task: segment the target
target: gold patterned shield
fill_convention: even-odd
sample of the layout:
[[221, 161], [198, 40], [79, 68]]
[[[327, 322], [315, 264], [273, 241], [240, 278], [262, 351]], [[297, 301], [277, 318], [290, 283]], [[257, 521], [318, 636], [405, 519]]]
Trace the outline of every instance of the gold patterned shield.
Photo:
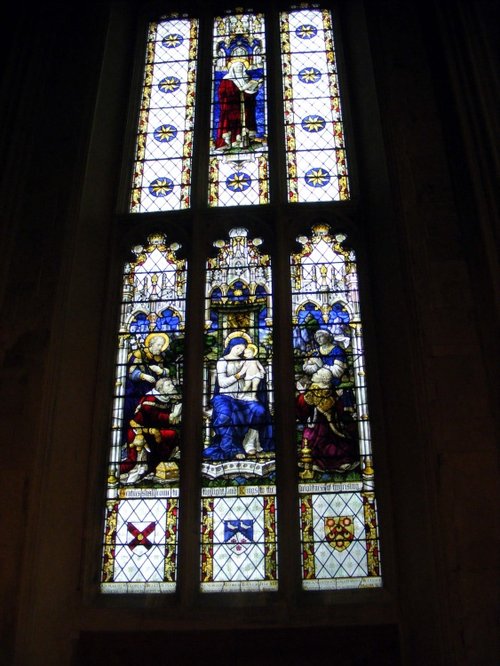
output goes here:
[[354, 520], [353, 516], [333, 516], [324, 518], [324, 528], [326, 540], [332, 548], [340, 552], [346, 550], [351, 544], [354, 539]]

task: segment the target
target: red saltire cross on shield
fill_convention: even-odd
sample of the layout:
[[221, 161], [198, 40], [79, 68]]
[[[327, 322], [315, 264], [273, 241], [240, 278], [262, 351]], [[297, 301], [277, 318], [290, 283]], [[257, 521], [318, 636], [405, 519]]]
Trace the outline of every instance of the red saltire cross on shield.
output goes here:
[[132, 523], [128, 521], [127, 528], [130, 534], [132, 534], [134, 538], [127, 544], [131, 550], [138, 546], [143, 546], [147, 549], [151, 548], [154, 545], [149, 541], [148, 536], [154, 531], [156, 523], [152, 521], [148, 526], [141, 530]]

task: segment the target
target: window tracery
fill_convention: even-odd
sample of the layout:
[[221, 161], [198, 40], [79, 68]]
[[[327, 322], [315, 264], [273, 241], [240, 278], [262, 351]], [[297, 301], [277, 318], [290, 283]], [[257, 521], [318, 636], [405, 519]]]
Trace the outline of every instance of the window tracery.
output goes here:
[[[241, 10], [213, 19], [211, 99], [195, 101], [199, 19], [176, 15], [161, 18], [149, 25], [129, 213], [139, 226], [142, 213], [159, 213], [157, 226], [169, 231], [150, 234], [124, 269], [108, 481], [101, 584], [102, 592], [175, 592], [179, 576], [178, 543], [181, 488], [179, 457], [193, 456], [193, 445], [200, 451], [199, 586], [202, 592], [278, 591], [279, 578], [279, 524], [294, 522], [304, 591], [381, 586], [377, 516], [368, 412], [356, 258], [344, 236], [323, 223], [312, 226], [298, 240], [301, 250], [274, 246], [274, 254], [289, 261], [291, 280], [287, 287], [292, 307], [289, 330], [274, 330], [273, 285], [289, 278], [275, 274], [273, 254], [265, 250], [271, 233], [257, 235], [238, 222], [227, 225], [227, 234], [214, 241], [211, 256], [196, 258], [198, 271], [205, 271], [205, 301], [202, 399], [198, 409], [204, 421], [198, 442], [183, 442], [185, 407], [182, 400], [186, 354], [187, 266], [168, 216], [171, 211], [188, 211], [201, 185], [191, 180], [196, 115], [209, 114], [207, 203], [197, 222], [209, 222], [221, 207], [329, 203], [333, 218], [335, 202], [350, 200], [350, 192], [330, 10], [303, 7], [271, 16]], [[271, 164], [267, 140], [272, 132], [267, 105], [268, 98], [283, 94], [286, 200], [280, 203], [270, 189]], [[269, 90], [265, 22], [273, 19], [280, 30], [282, 90]], [[275, 404], [293, 393], [296, 413], [289, 415], [290, 444], [276, 437]], [[292, 349], [294, 385], [281, 385], [273, 366], [287, 344]], [[278, 514], [278, 483], [300, 497], [296, 516]], [[296, 480], [283, 479], [276, 459], [280, 447], [296, 458]]]

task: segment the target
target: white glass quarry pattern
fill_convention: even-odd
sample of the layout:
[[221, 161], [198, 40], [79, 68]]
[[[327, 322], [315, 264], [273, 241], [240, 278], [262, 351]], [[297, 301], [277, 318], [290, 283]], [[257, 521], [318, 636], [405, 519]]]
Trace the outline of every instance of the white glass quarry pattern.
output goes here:
[[215, 18], [213, 36], [213, 65], [209, 179], [209, 206], [264, 205], [269, 202], [268, 160], [267, 139], [266, 64], [264, 18], [262, 14], [236, 14]]
[[201, 527], [201, 587], [203, 591], [257, 591], [277, 588], [275, 443], [273, 430], [272, 315], [271, 269], [269, 256], [260, 252], [261, 238], [249, 239], [247, 229], [234, 227], [229, 233], [229, 239], [215, 241], [216, 254], [207, 263], [205, 328], [204, 403], [205, 428], [203, 445]]
[[282, 60], [288, 193], [288, 202], [311, 202], [344, 200], [349, 198], [346, 156], [339, 89], [332, 30], [331, 15], [328, 10], [314, 9], [304, 9], [280, 14]]
[[177, 575], [177, 547], [179, 487], [179, 465], [181, 450], [182, 392], [184, 356], [186, 261], [175, 256], [180, 244], [167, 242], [163, 233], [148, 236], [147, 244], [134, 247], [135, 260], [125, 265], [123, 277], [122, 302], [116, 362], [116, 376], [111, 428], [101, 586], [102, 592], [173, 592]]
[[[333, 494], [326, 492], [324, 487], [315, 488], [313, 483], [309, 489], [319, 491], [313, 494], [305, 492], [308, 488], [304, 484], [300, 486], [301, 494], [301, 509], [303, 544], [303, 587], [308, 590], [321, 589], [339, 589], [369, 587], [380, 587], [382, 582], [378, 572], [378, 552], [373, 552], [377, 546], [377, 538], [367, 537], [366, 521], [375, 521], [376, 517], [374, 507], [368, 504], [356, 484], [344, 484], [344, 488], [352, 487], [358, 489], [354, 492], [341, 492], [339, 484], [332, 488]], [[376, 535], [375, 528], [372, 535]]]
[[[203, 574], [202, 590], [207, 592], [256, 591], [278, 588], [274, 573], [276, 566], [276, 528], [275, 519], [276, 509], [275, 488], [270, 486], [268, 496], [260, 494], [260, 489], [248, 487], [246, 491], [259, 493], [255, 496], [245, 497], [234, 497], [228, 496], [203, 500], [202, 558]], [[205, 488], [203, 495], [208, 494]]]
[[130, 209], [134, 213], [185, 209], [190, 207], [191, 185], [191, 168], [193, 137], [197, 44], [197, 21], [193, 19], [170, 18], [149, 25], [145, 70], [139, 119]]
[[295, 364], [298, 473], [302, 548], [303, 583], [304, 589], [330, 589], [381, 586], [379, 547], [373, 464], [366, 389], [365, 368], [356, 260], [353, 250], [344, 246], [345, 236], [341, 234], [332, 235], [327, 225], [315, 225], [311, 237], [301, 236], [297, 240], [304, 248], [291, 256], [293, 337]]
[[175, 588], [174, 577], [177, 544], [173, 527], [176, 523], [176, 516], [178, 512], [178, 489], [170, 491], [155, 491], [155, 499], [136, 499], [132, 491], [126, 491], [126, 496], [114, 505], [108, 517], [108, 523], [116, 521], [116, 535], [114, 543], [114, 583], [103, 586], [104, 591], [118, 593], [173, 592]]

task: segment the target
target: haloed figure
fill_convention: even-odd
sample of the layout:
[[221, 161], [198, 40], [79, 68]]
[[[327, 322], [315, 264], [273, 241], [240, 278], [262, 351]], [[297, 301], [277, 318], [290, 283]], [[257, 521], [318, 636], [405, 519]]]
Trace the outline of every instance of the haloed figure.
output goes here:
[[[244, 349], [243, 356], [245, 360], [242, 368], [239, 373], [242, 379], [241, 386], [241, 397], [243, 400], [254, 401], [258, 400], [257, 393], [262, 381], [265, 377], [265, 370], [259, 360], [255, 358], [259, 348], [255, 345], [251, 343]], [[262, 448], [260, 442], [258, 429], [249, 427], [242, 444], [246, 454], [251, 455], [261, 452]]]
[[125, 424], [133, 417], [134, 411], [141, 397], [145, 395], [156, 383], [159, 379], [168, 377], [169, 373], [168, 369], [164, 367], [165, 361], [165, 353], [170, 343], [170, 337], [165, 333], [152, 333], [147, 336], [144, 342], [144, 346], [131, 352], [128, 359], [124, 416]]
[[252, 343], [248, 344], [243, 353], [245, 361], [239, 373], [240, 377], [244, 380], [242, 386], [242, 392], [245, 397], [242, 399], [257, 400], [257, 390], [262, 380], [265, 376], [265, 371], [259, 360], [255, 358], [258, 351], [257, 346]]
[[[272, 446], [269, 411], [267, 407], [267, 393], [263, 371], [257, 370], [261, 377], [255, 375], [256, 370], [255, 361], [245, 359], [244, 353], [251, 340], [247, 334], [240, 332], [227, 337], [224, 351], [216, 366], [217, 377], [212, 400], [212, 420], [211, 424], [214, 434], [211, 445], [204, 452], [204, 457], [211, 460], [225, 460], [242, 459], [257, 450], [256, 439], [259, 444], [259, 450], [271, 450]], [[248, 370], [252, 376], [250, 383], [250, 391], [245, 390], [245, 375]], [[251, 382], [258, 379], [258, 387], [253, 391]]]
[[246, 70], [245, 65], [241, 60], [230, 63], [227, 73], [220, 82], [218, 93], [220, 108], [220, 115], [215, 146], [219, 149], [235, 147], [240, 148], [247, 148], [256, 138], [256, 95], [263, 79], [252, 79]]

